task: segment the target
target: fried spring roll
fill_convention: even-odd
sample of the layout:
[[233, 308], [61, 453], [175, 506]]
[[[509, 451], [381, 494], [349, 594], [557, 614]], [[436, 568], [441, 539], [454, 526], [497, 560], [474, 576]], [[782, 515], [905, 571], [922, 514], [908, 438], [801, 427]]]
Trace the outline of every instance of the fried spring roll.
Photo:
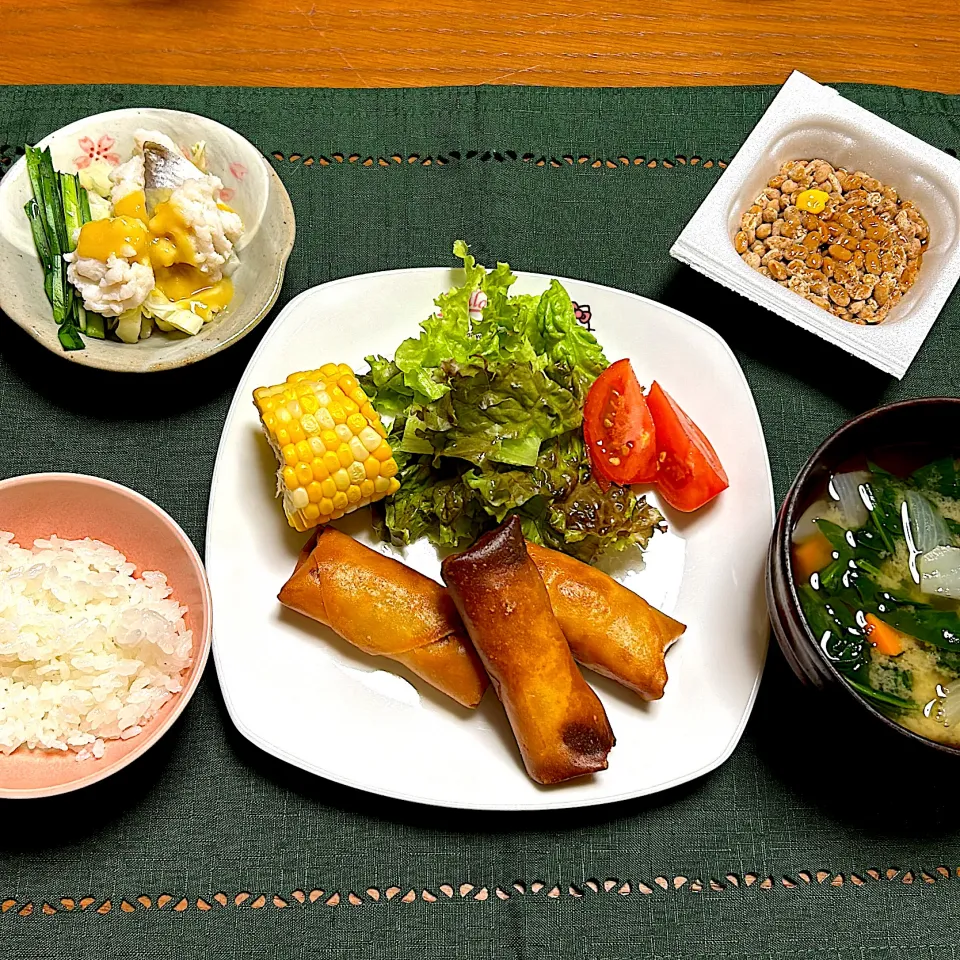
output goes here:
[[526, 547], [545, 584], [554, 613], [576, 660], [585, 666], [626, 686], [646, 700], [662, 698], [667, 678], [665, 651], [685, 631], [685, 626], [651, 606], [645, 600], [604, 573], [563, 553], [529, 543]]
[[295, 571], [279, 593], [280, 603], [325, 625], [368, 654], [388, 657], [407, 666], [423, 679], [466, 707], [477, 707], [489, 681], [467, 637], [450, 596], [441, 585], [397, 561], [371, 549], [331, 527], [323, 527], [303, 550]]
[[442, 575], [506, 711], [527, 770], [533, 780], [547, 785], [607, 769], [607, 754], [616, 742], [602, 704], [581, 676], [553, 612], [542, 580], [527, 551], [519, 520], [515, 517], [485, 536], [466, 552], [443, 560]]

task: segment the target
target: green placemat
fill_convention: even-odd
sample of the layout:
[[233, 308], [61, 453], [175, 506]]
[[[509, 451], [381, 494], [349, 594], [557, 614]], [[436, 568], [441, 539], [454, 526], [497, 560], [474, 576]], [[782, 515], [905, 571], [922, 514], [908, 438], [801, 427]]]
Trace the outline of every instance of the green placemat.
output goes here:
[[[960, 825], [952, 786], [957, 772], [910, 766], [831, 725], [772, 653], [753, 719], [735, 755], [714, 774], [655, 797], [598, 808], [531, 815], [485, 814], [423, 808], [359, 793], [299, 772], [259, 752], [231, 729], [211, 669], [181, 722], [143, 759], [98, 787], [51, 801], [0, 804], [0, 941], [4, 957], [143, 955], [408, 958], [429, 949], [444, 956], [542, 958], [812, 957], [955, 956], [960, 935]], [[466, 237], [483, 263], [506, 258], [515, 268], [594, 280], [656, 298], [709, 323], [729, 341], [747, 373], [766, 430], [778, 498], [815, 443], [847, 417], [882, 400], [959, 391], [960, 298], [952, 298], [907, 377], [900, 384], [669, 260], [668, 248], [773, 96], [770, 88], [607, 90], [492, 88], [373, 91], [0, 87], [0, 155], [6, 168], [23, 145], [82, 115], [122, 106], [161, 105], [207, 114], [237, 129], [272, 158], [294, 201], [299, 233], [279, 305], [310, 285], [365, 271], [449, 263], [452, 239]], [[214, 359], [180, 373], [131, 379], [73, 367], [42, 350], [5, 318], [0, 323], [0, 461], [3, 475], [69, 469], [109, 477], [138, 489], [174, 515], [202, 549], [207, 498], [219, 433], [231, 395], [259, 334]], [[960, 147], [960, 99], [889, 88], [845, 87], [844, 94], [947, 151]]]

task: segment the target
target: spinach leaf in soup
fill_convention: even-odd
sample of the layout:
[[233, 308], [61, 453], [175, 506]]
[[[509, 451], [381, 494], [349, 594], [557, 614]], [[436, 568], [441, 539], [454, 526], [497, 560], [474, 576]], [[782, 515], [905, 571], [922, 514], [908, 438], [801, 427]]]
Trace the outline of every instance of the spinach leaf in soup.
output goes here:
[[950, 457], [937, 460], [920, 468], [912, 474], [911, 481], [919, 490], [953, 499], [960, 499], [960, 472], [957, 468], [957, 461]]

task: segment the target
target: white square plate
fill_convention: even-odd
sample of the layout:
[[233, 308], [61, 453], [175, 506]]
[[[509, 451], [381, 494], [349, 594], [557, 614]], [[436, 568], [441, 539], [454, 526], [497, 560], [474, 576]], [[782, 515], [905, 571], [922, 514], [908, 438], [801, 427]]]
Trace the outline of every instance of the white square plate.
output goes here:
[[[671, 255], [726, 287], [900, 379], [904, 376], [960, 276], [960, 162], [800, 73], [794, 71], [673, 246]], [[741, 217], [785, 160], [823, 158], [837, 167], [863, 171], [896, 188], [902, 198], [913, 200], [930, 225], [930, 242], [914, 285], [885, 321], [874, 326], [846, 322], [750, 268], [735, 251], [733, 242]]]
[[[711, 439], [728, 473], [731, 487], [709, 506], [690, 516], [676, 513], [649, 494], [668, 518], [669, 532], [655, 537], [642, 564], [635, 559], [611, 569], [618, 579], [689, 627], [666, 656], [670, 679], [663, 700], [648, 705], [622, 687], [587, 671], [585, 675], [602, 699], [617, 738], [607, 772], [553, 787], [540, 787], [527, 777], [501, 707], [491, 689], [476, 712], [458, 706], [392, 661], [368, 657], [316, 623], [282, 608], [275, 596], [292, 571], [304, 538], [288, 528], [274, 490], [277, 464], [262, 434], [251, 396], [255, 387], [281, 382], [289, 373], [335, 360], [365, 371], [364, 355], [391, 355], [433, 310], [433, 298], [456, 283], [453, 269], [423, 268], [356, 276], [307, 290], [289, 303], [276, 319], [245, 371], [224, 426], [210, 497], [206, 553], [214, 610], [214, 657], [230, 716], [241, 732], [265, 751], [321, 776], [382, 795], [449, 807], [525, 810], [593, 805], [648, 794], [702, 775], [722, 763], [736, 746], [753, 704], [765, 657], [769, 629], [763, 592], [764, 559], [775, 513], [765, 441], [750, 390], [734, 355], [715, 332], [679, 312], [626, 292], [578, 281], [562, 280], [574, 301], [591, 306], [594, 328], [609, 361], [629, 356], [642, 384], [657, 378]], [[367, 510], [338, 522], [337, 526], [439, 580], [437, 551], [424, 541], [402, 551], [374, 541]], [[550, 281], [545, 275], [521, 274], [513, 292], [541, 292]]]

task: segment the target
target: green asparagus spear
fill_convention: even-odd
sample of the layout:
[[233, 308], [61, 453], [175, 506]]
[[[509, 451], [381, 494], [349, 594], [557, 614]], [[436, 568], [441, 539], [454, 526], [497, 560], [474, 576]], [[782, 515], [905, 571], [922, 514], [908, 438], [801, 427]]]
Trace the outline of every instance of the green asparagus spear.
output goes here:
[[45, 224], [36, 198], [31, 198], [25, 205], [24, 210], [30, 222], [31, 230], [37, 252], [45, 271], [49, 271], [51, 267], [51, 253], [45, 229]]
[[76, 244], [74, 238], [83, 223], [80, 196], [81, 189], [77, 177], [71, 174], [59, 173], [59, 179], [67, 237], [67, 253], [76, 250]]
[[[100, 339], [105, 339], [104, 317], [96, 313], [86, 311], [81, 302], [79, 294], [76, 294], [77, 306], [77, 312], [80, 330], [89, 337]], [[79, 221], [80, 225], [90, 222], [92, 218], [90, 208], [88, 191], [79, 183], [79, 177], [74, 176], [75, 189], [78, 197], [79, 213]]]
[[[89, 201], [89, 195], [86, 189], [82, 187], [79, 187], [82, 223], [90, 222], [92, 218]], [[78, 176], [77, 181], [79, 186], [79, 178]]]
[[63, 323], [58, 332], [58, 337], [64, 350], [67, 351], [84, 349], [85, 345], [76, 327], [71, 323]]

